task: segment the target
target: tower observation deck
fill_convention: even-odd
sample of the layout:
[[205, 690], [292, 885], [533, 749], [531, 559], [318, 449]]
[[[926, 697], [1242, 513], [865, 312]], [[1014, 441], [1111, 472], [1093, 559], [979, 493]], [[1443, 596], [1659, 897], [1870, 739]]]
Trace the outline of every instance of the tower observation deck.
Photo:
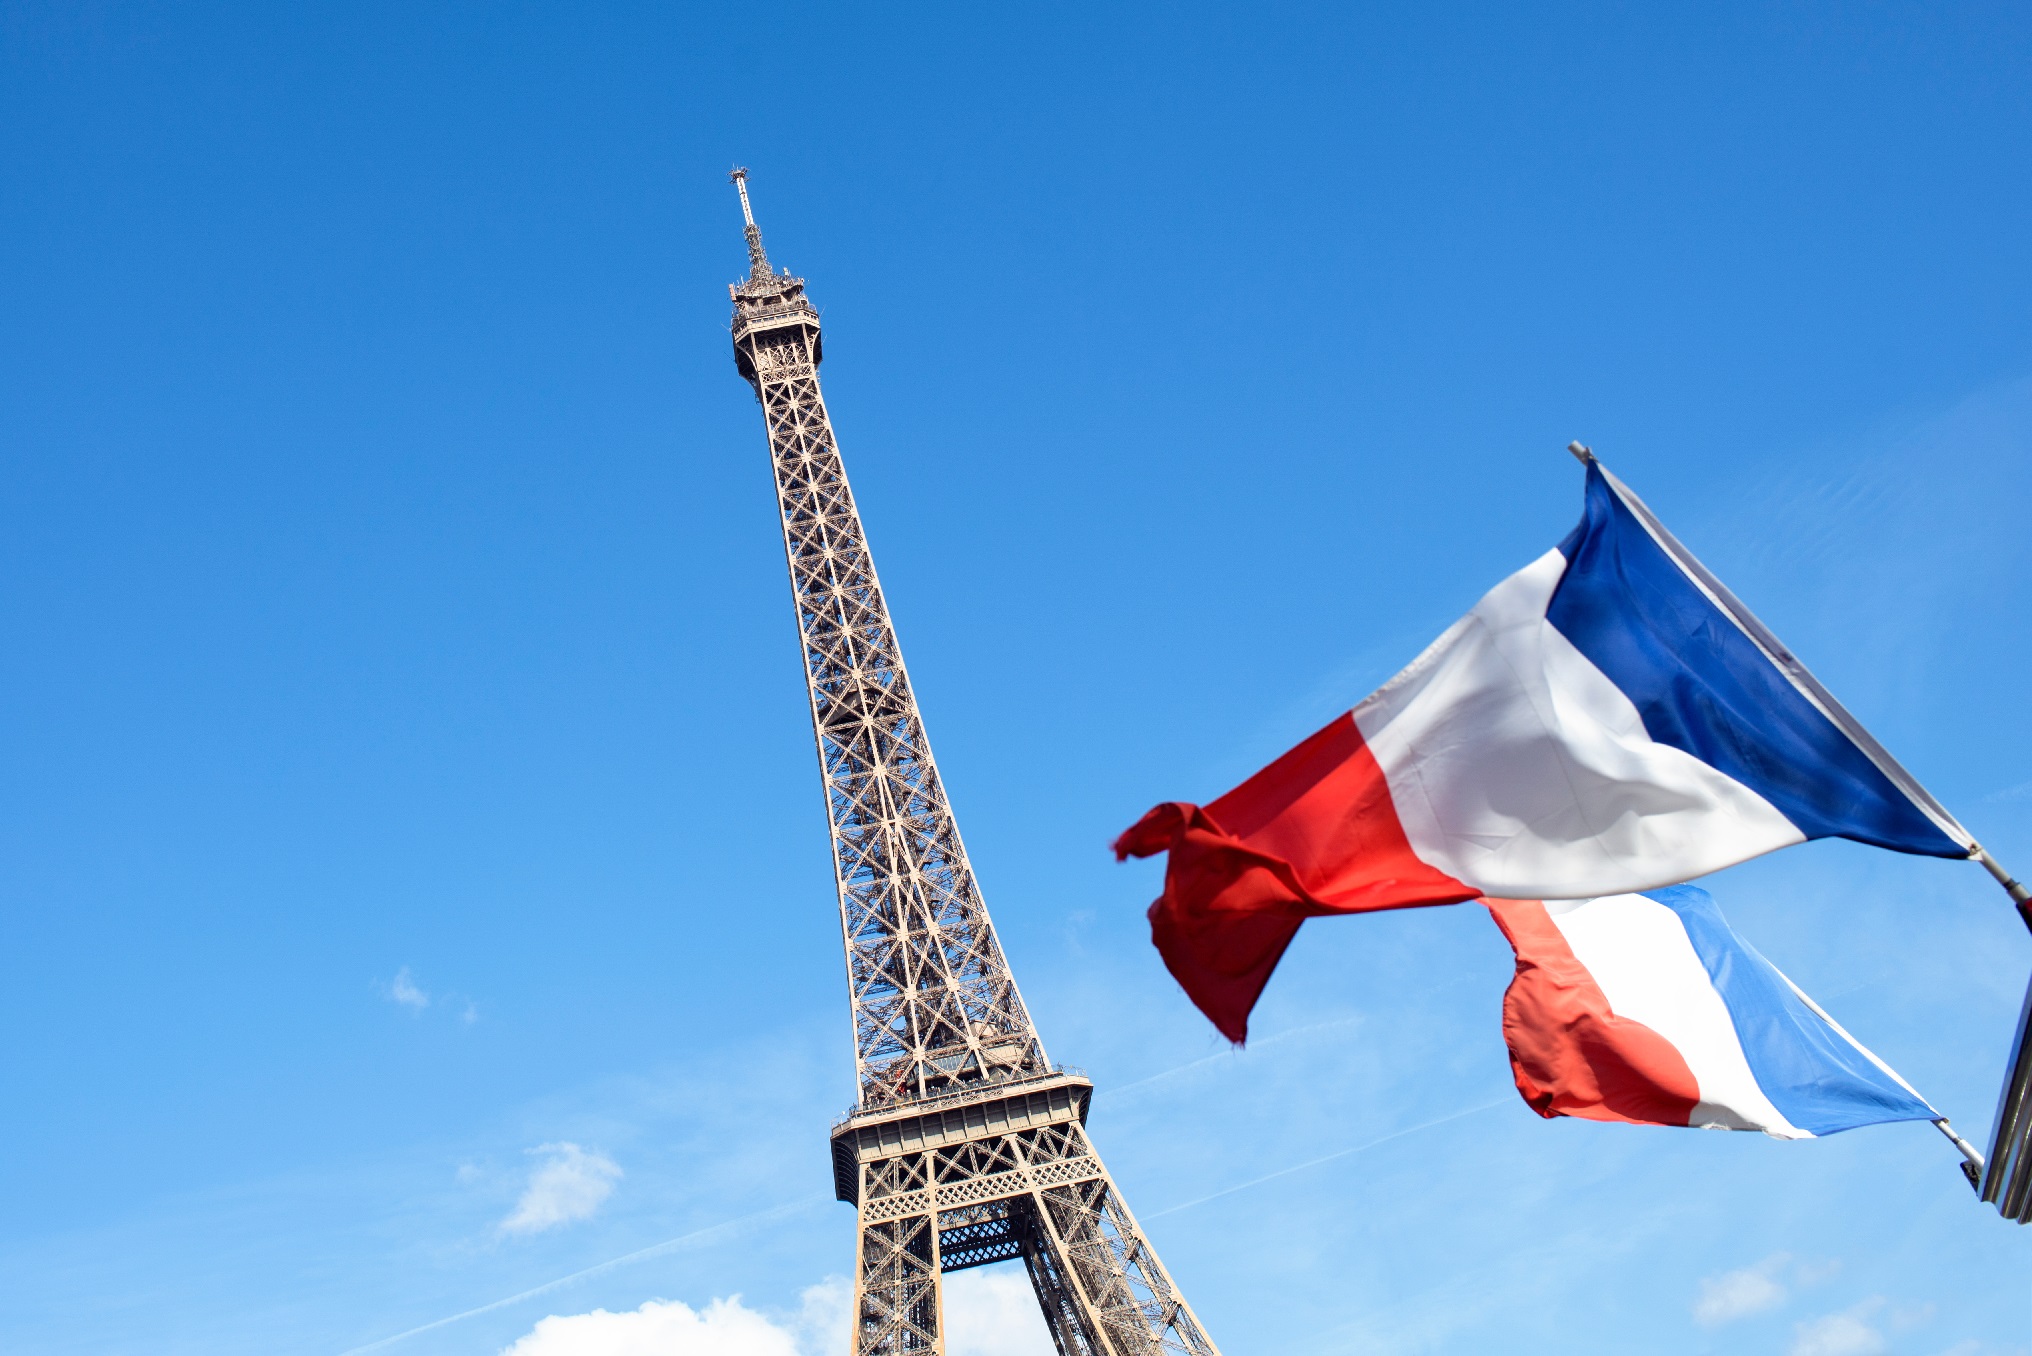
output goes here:
[[832, 1167], [837, 1198], [856, 1207], [859, 1227], [853, 1326], [855, 1356], [943, 1355], [942, 1273], [1021, 1258], [1060, 1356], [1219, 1356], [1134, 1219], [1084, 1130], [1093, 1085], [1081, 1073], [1051, 1064], [1006, 963], [937, 772], [820, 390], [821, 323], [800, 279], [772, 270], [749, 202], [745, 170], [735, 170], [751, 271], [730, 289], [735, 363], [762, 404], [830, 828], [851, 1008], [858, 1103], [831, 1131]]

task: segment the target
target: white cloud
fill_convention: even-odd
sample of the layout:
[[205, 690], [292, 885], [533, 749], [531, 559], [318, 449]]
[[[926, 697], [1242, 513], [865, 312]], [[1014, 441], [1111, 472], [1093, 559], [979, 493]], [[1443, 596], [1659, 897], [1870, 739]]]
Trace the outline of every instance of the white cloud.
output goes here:
[[504, 1351], [501, 1356], [800, 1356], [795, 1334], [746, 1306], [736, 1297], [715, 1300], [697, 1312], [681, 1302], [649, 1301], [633, 1312], [612, 1313], [602, 1309], [583, 1314], [545, 1317], [532, 1331]]
[[636, 1310], [619, 1313], [597, 1310], [586, 1314], [546, 1317], [500, 1356], [836, 1356], [848, 1349], [851, 1284], [835, 1278], [803, 1291], [801, 1312], [782, 1323], [744, 1305], [739, 1295], [714, 1300], [697, 1311], [682, 1302], [649, 1301]]
[[805, 1290], [801, 1296], [802, 1308], [799, 1319], [801, 1346], [812, 1352], [830, 1356], [849, 1351], [853, 1287], [851, 1282], [835, 1277]]
[[1772, 1309], [1785, 1301], [1789, 1294], [1778, 1278], [1791, 1259], [1789, 1255], [1781, 1251], [1752, 1266], [1703, 1279], [1693, 1310], [1695, 1320], [1704, 1326], [1716, 1326]]
[[1798, 1325], [1789, 1356], [1878, 1356], [1887, 1350], [1884, 1337], [1868, 1318], [1885, 1303], [1881, 1297], [1872, 1297], [1846, 1311], [1829, 1315]]
[[[848, 1349], [852, 1284], [836, 1278], [803, 1291], [799, 1313], [779, 1320], [746, 1306], [739, 1295], [714, 1300], [697, 1310], [677, 1301], [649, 1301], [636, 1310], [547, 1317], [500, 1356], [837, 1356]], [[948, 1356], [1054, 1356], [1054, 1349], [1026, 1274], [1018, 1267], [1001, 1266], [960, 1272], [943, 1279]]]
[[399, 970], [394, 979], [385, 986], [384, 992], [389, 1001], [419, 1012], [430, 1005], [430, 996], [415, 983], [410, 968], [405, 966]]
[[514, 1210], [498, 1226], [503, 1233], [520, 1234], [534, 1233], [590, 1217], [613, 1191], [613, 1183], [624, 1174], [611, 1158], [566, 1141], [541, 1145], [527, 1152], [545, 1157], [533, 1170], [528, 1183]]
[[1054, 1356], [1055, 1349], [1027, 1275], [1021, 1266], [1009, 1265], [962, 1271], [943, 1278], [943, 1294], [948, 1356]]

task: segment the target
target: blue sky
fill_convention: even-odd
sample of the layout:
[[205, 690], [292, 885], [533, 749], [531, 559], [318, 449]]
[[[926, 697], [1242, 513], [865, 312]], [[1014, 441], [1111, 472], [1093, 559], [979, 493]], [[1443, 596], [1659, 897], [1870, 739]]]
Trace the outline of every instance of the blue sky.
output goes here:
[[[1259, 1008], [1253, 1048], [1231, 1054], [1162, 972], [1141, 920], [1160, 865], [1113, 865], [1105, 844], [1154, 800], [1215, 795], [1364, 693], [1579, 517], [1571, 437], [1589, 441], [2003, 860], [2032, 872], [2032, 722], [2023, 703], [2032, 473], [2031, 20], [2021, 6], [1474, 7], [152, 6], [18, 3], [0, 13], [0, 603], [0, 919], [0, 1350], [45, 1353], [455, 1353], [603, 1356], [648, 1339], [696, 1356], [830, 1351], [853, 1218], [830, 1199], [824, 1128], [853, 1095], [828, 854], [758, 415], [727, 350], [725, 286], [745, 265], [727, 167], [745, 162], [774, 259], [807, 277], [827, 322], [826, 388], [946, 779], [1009, 952], [1052, 1054], [1095, 1076], [1094, 1135], [1174, 1273], [1228, 1354], [1651, 1351], [1990, 1356], [2027, 1348], [2032, 1237], [1975, 1205], [1932, 1129], [1894, 1125], [1810, 1143], [1537, 1120], [1510, 1090], [1497, 1020], [1508, 952], [1484, 913], [1465, 907], [1309, 925]], [[1737, 927], [1975, 1136], [1984, 1136], [2032, 944], [1977, 869], [1818, 843], [1708, 881]], [[999, 1268], [955, 1286], [956, 1356], [1033, 1353], [1020, 1279]]]

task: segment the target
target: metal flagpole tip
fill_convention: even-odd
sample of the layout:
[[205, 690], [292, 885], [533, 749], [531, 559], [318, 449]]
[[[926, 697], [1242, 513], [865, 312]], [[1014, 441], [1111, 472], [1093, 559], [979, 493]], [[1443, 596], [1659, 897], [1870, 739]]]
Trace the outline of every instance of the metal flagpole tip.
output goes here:
[[1566, 449], [1585, 465], [1594, 462], [1594, 456], [1590, 447], [1576, 440], [1570, 442]]

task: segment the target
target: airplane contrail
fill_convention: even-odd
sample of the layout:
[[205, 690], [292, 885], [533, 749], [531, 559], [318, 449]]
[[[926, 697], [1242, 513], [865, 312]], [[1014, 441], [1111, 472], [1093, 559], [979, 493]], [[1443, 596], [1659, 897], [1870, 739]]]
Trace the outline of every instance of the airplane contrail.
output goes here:
[[828, 1198], [814, 1195], [705, 1227], [583, 1269], [524, 1291], [348, 1350], [339, 1356], [358, 1356], [383, 1349], [408, 1338], [470, 1318], [519, 1303], [608, 1270], [649, 1258], [742, 1226], [796, 1212]]
[[1365, 1151], [1410, 1134], [1508, 1104], [1512, 1099], [1505, 1097], [1398, 1130], [1373, 1140], [1288, 1167], [1159, 1211], [1145, 1218], [1154, 1219], [1182, 1211], [1327, 1162]]
[[[1124, 1093], [1144, 1087], [1201, 1067], [1219, 1062], [1232, 1062], [1244, 1057], [1245, 1051], [1223, 1050], [1123, 1084], [1112, 1086], [1102, 1090], [1110, 1101]], [[1365, 1018], [1356, 1015], [1301, 1026], [1256, 1039], [1249, 1044], [1246, 1053], [1255, 1053], [1282, 1042], [1327, 1029], [1359, 1025]]]
[[[338, 1356], [364, 1356], [423, 1333], [529, 1300], [591, 1276], [683, 1247], [741, 1226], [787, 1215], [829, 1198], [813, 1195], [706, 1227], [588, 1267], [521, 1292], [342, 1352]], [[1405, 1128], [1360, 1145], [1338, 1151], [1178, 1204], [1146, 1217], [1154, 1220], [1330, 1161], [1377, 1147], [1394, 1139], [1506, 1104], [1509, 1098], [1503, 1098]], [[1232, 1055], [1224, 1051], [1117, 1087], [1116, 1092], [1152, 1083]], [[1347, 1018], [1294, 1028], [1257, 1042], [1258, 1047], [1332, 1027], [1355, 1024], [1360, 1018]]]

